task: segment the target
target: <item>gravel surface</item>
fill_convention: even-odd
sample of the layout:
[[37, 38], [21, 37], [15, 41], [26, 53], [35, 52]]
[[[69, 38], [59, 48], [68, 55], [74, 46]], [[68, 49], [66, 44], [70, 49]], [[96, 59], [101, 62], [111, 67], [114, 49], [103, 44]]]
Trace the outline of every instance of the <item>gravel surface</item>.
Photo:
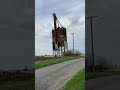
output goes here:
[[85, 67], [85, 59], [83, 58], [79, 59], [76, 59], [68, 61], [67, 61], [57, 64], [45, 67], [40, 69], [36, 69], [35, 72], [35, 90], [58, 90], [66, 84], [74, 75]]

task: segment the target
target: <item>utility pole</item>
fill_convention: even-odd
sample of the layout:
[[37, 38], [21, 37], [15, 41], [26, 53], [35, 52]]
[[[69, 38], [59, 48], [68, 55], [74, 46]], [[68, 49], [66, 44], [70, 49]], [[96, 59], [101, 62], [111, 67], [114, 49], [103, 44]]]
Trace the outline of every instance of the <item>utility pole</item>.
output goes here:
[[97, 16], [91, 16], [87, 18], [84, 19], [89, 19], [90, 20], [91, 28], [91, 42], [92, 54], [92, 69], [94, 75], [95, 73], [95, 63], [94, 50], [94, 41], [93, 28], [93, 19], [99, 17]]
[[74, 33], [69, 33], [72, 34], [73, 38], [73, 56], [74, 54]]

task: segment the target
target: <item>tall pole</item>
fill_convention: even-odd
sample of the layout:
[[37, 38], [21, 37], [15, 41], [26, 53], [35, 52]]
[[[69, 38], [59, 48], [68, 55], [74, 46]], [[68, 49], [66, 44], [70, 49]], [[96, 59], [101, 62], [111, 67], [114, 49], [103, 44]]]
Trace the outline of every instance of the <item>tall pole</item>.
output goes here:
[[95, 63], [94, 50], [94, 41], [93, 28], [93, 19], [99, 16], [92, 16], [85, 19], [89, 19], [90, 20], [91, 28], [91, 43], [92, 55], [92, 71], [94, 75], [95, 73]]
[[92, 22], [92, 18], [90, 19], [91, 23], [91, 45], [92, 51], [93, 63], [92, 61], [93, 65], [93, 73], [95, 73], [95, 62], [94, 57], [95, 59], [94, 54], [94, 42], [93, 38], [94, 40], [93, 35], [93, 27]]
[[73, 56], [74, 54], [74, 33], [69, 33], [72, 34], [73, 38]]

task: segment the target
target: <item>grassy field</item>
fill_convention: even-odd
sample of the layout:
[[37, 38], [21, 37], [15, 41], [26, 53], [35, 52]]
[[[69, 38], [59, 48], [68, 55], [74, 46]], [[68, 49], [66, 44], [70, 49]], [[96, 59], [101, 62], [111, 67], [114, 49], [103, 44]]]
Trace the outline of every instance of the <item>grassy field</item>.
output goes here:
[[85, 70], [84, 69], [79, 72], [69, 81], [68, 82], [62, 89], [63, 90], [85, 90]]
[[69, 56], [65, 56], [67, 57], [59, 57], [51, 59], [50, 59], [43, 61], [39, 61], [39, 60], [35, 62], [35, 68], [38, 69], [43, 67], [48, 66], [59, 63], [66, 61], [71, 60], [75, 58], [80, 58], [80, 56], [75, 57]]
[[86, 73], [85, 76], [86, 81], [87, 80], [96, 78], [108, 76], [115, 75], [120, 75], [120, 71], [115, 71], [117, 72], [114, 71], [110, 71], [112, 72], [96, 72], [94, 76], [92, 73]]
[[22, 81], [12, 82], [8, 82], [0, 84], [0, 90], [35, 90], [35, 84], [34, 80], [30, 80], [28, 81]]

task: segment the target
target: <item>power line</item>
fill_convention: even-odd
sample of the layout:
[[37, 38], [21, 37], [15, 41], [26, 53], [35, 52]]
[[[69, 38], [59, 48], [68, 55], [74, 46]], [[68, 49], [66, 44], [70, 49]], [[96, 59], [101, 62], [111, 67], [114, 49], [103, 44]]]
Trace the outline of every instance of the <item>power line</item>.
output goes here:
[[73, 56], [74, 54], [74, 34], [76, 33], [70, 33], [73, 37]]
[[84, 18], [90, 20], [91, 28], [91, 42], [92, 54], [92, 69], [94, 75], [95, 73], [95, 59], [94, 54], [95, 56], [94, 49], [94, 41], [93, 28], [93, 20], [94, 18], [98, 18], [98, 16], [91, 16], [86, 18]]

